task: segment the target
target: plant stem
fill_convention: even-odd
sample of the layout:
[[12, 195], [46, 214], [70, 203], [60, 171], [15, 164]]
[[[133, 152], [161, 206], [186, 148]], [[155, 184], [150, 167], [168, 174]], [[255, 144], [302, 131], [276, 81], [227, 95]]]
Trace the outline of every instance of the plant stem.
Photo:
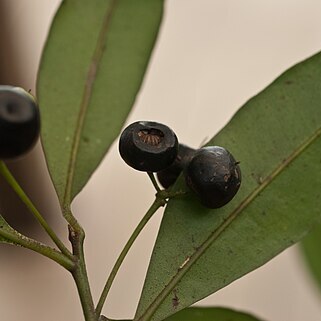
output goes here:
[[174, 198], [185, 196], [188, 193], [185, 191], [180, 190], [172, 192], [171, 190], [165, 189], [164, 190], [160, 190], [157, 194], [157, 196], [164, 199], [169, 199], [167, 200]]
[[103, 306], [108, 295], [110, 289], [118, 271], [126, 256], [129, 250], [140, 233], [150, 219], [153, 215], [158, 209], [166, 204], [166, 202], [163, 198], [157, 197], [140, 222], [132, 234], [119, 256], [108, 278], [99, 300], [96, 309], [96, 315], [99, 317], [101, 313]]
[[160, 192], [161, 190], [161, 189], [158, 184], [156, 180], [153, 172], [147, 172], [148, 175], [151, 181], [157, 192]]
[[69, 238], [71, 242], [74, 256], [76, 256], [78, 260], [75, 268], [72, 272], [73, 277], [75, 281], [78, 291], [84, 315], [86, 321], [98, 321], [98, 316], [96, 316], [94, 304], [90, 288], [86, 267], [84, 253], [84, 249], [83, 245], [84, 243], [85, 233], [76, 231], [69, 225]]
[[63, 216], [67, 222], [70, 227], [79, 234], [83, 234], [84, 232], [83, 228], [82, 227], [77, 220], [71, 211], [70, 204], [67, 204], [61, 207]]
[[7, 167], [2, 160], [0, 162], [0, 172], [5, 179], [8, 183], [31, 212], [47, 233], [53, 241], [65, 256], [72, 258], [72, 253], [67, 249], [63, 243], [51, 228], [43, 217], [26, 194], [20, 186]]
[[29, 249], [38, 253], [53, 260], [71, 272], [75, 265], [73, 261], [69, 258], [63, 254], [54, 249], [35, 240], [22, 235], [16, 231], [11, 232], [2, 228], [0, 230], [0, 236], [7, 240], [12, 244], [17, 244], [25, 248]]

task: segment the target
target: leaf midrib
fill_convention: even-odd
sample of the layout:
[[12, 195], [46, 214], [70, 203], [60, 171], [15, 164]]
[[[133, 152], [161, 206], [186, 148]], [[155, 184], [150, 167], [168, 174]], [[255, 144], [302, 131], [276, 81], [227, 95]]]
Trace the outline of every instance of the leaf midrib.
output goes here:
[[308, 148], [314, 141], [318, 139], [321, 134], [321, 126], [302, 144], [291, 154], [278, 165], [272, 173], [265, 178], [258, 187], [254, 189], [252, 193], [248, 195], [217, 229], [213, 231], [207, 239], [196, 249], [194, 253], [185, 260], [178, 270], [178, 271], [167, 284], [145, 311], [145, 313], [137, 320], [142, 321], [146, 321], [151, 319], [158, 307], [174, 288], [176, 285], [189, 270], [193, 265], [206, 251], [212, 244], [225, 230], [242, 212], [282, 171]]
[[84, 88], [82, 100], [80, 106], [78, 118], [76, 124], [74, 138], [69, 161], [67, 174], [65, 191], [63, 201], [64, 207], [69, 207], [72, 200], [72, 195], [71, 195], [73, 184], [75, 172], [75, 167], [77, 159], [80, 143], [80, 141], [84, 126], [86, 113], [87, 113], [93, 90], [99, 67], [101, 60], [102, 60], [105, 48], [106, 37], [114, 9], [118, 0], [112, 0], [110, 4], [107, 8], [102, 25], [101, 29], [100, 29], [98, 38], [94, 53], [92, 57], [87, 76]]

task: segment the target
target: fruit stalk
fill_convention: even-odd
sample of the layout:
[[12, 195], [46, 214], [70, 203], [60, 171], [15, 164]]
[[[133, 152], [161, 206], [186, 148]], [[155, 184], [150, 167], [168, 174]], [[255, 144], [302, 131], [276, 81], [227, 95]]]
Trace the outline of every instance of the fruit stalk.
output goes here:
[[97, 305], [96, 310], [96, 314], [98, 317], [101, 313], [103, 306], [108, 295], [110, 289], [118, 271], [126, 256], [134, 242], [142, 230], [156, 211], [161, 207], [166, 206], [166, 201], [163, 197], [157, 196], [155, 200], [138, 225], [127, 242], [125, 246], [119, 256], [108, 278]]
[[27, 207], [36, 219], [44, 229], [63, 254], [72, 259], [73, 257], [71, 252], [67, 249], [63, 243], [56, 234], [51, 228], [43, 217], [29, 198], [16, 180], [11, 173], [3, 161], [0, 161], [0, 172], [1, 174], [16, 193], [22, 201]]

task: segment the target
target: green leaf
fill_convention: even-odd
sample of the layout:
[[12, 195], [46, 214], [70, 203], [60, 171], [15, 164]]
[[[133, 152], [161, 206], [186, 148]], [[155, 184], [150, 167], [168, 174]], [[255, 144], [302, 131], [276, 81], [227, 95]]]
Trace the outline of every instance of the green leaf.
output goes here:
[[[242, 184], [239, 192], [233, 200], [223, 208], [212, 210], [202, 207], [190, 192], [183, 198], [171, 200], [165, 212], [154, 249], [135, 319], [146, 320], [152, 316], [153, 321], [161, 320], [220, 289], [249, 272], [264, 264], [276, 255], [305, 236], [310, 229], [320, 220], [321, 208], [321, 155], [321, 54], [318, 54], [287, 71], [263, 91], [244, 105], [221, 132], [209, 142], [213, 145], [225, 146], [241, 163]], [[184, 190], [185, 186], [182, 177], [175, 187]], [[179, 305], [172, 304], [176, 295], [179, 299]]]
[[[215, 307], [216, 308], [208, 307], [204, 308], [198, 307], [196, 308], [188, 308], [176, 313], [170, 317], [165, 319], [165, 321], [260, 321], [260, 320], [248, 314], [230, 309], [225, 308], [221, 308]], [[123, 321], [121, 320], [115, 320], [111, 319], [101, 316], [99, 321]]]
[[64, 0], [56, 15], [45, 48], [40, 68], [37, 90], [42, 119], [42, 140], [50, 173], [61, 204], [67, 207], [86, 183], [118, 134], [133, 104], [143, 78], [157, 35], [163, 11], [163, 0]]
[[188, 308], [181, 311], [166, 319], [166, 321], [260, 321], [251, 315], [225, 308]]
[[321, 291], [321, 251], [320, 247], [321, 241], [321, 225], [317, 225], [311, 232], [305, 237], [301, 243], [301, 248], [305, 258], [306, 262]]

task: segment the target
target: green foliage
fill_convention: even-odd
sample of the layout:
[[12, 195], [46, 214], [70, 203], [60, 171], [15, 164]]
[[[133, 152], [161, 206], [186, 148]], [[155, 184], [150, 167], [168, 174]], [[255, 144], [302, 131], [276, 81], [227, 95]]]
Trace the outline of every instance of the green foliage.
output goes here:
[[[238, 278], [262, 265], [289, 246], [301, 239], [320, 219], [321, 198], [319, 188], [321, 177], [320, 165], [321, 135], [320, 121], [321, 117], [321, 53], [295, 66], [282, 75], [266, 89], [248, 102], [237, 113], [230, 122], [209, 144], [223, 146], [230, 150], [237, 160], [241, 162], [243, 181], [240, 191], [233, 201], [221, 209], [211, 210], [205, 208], [190, 194], [179, 199], [171, 200], [165, 212], [152, 257], [140, 302], [135, 319], [147, 320], [152, 316], [153, 321], [161, 320], [170, 315], [215, 292]], [[175, 190], [186, 189], [182, 179], [175, 186]]]
[[317, 225], [313, 230], [303, 241], [301, 244], [302, 246], [302, 250], [305, 257], [307, 263], [321, 291], [321, 252], [320, 248], [321, 240], [321, 225]]
[[42, 140], [51, 176], [61, 204], [68, 207], [73, 199], [86, 183], [118, 134], [134, 102], [137, 93], [140, 87], [157, 34], [163, 11], [163, 0], [117, 0], [64, 0], [53, 22], [41, 62], [37, 92], [42, 114]]
[[166, 319], [166, 321], [258, 321], [260, 320], [250, 315], [245, 313], [224, 308], [188, 308], [181, 311]]
[[[241, 163], [243, 182], [239, 193], [227, 206], [213, 210], [205, 209], [186, 187], [181, 176], [172, 191], [186, 191], [186, 195], [170, 200], [165, 212], [148, 271], [135, 319], [158, 321], [170, 316], [169, 321], [189, 320], [246, 321], [257, 320], [249, 315], [225, 309], [213, 308], [192, 308], [177, 312], [218, 290], [262, 265], [289, 246], [301, 239], [320, 219], [321, 197], [318, 187], [320, 182], [321, 118], [321, 53], [288, 70], [267, 88], [243, 106], [224, 129], [207, 144], [226, 147]], [[163, 11], [163, 0], [64, 0], [56, 15], [45, 48], [40, 68], [37, 91], [42, 117], [42, 140], [50, 173], [62, 206], [65, 210], [87, 182], [117, 136], [134, 102], [145, 72], [158, 31]], [[7, 231], [19, 244], [52, 258], [72, 272], [78, 288], [86, 320], [96, 320], [101, 312], [94, 309], [83, 256], [83, 231], [75, 225], [71, 238], [75, 260], [70, 262], [68, 250], [56, 243], [65, 256], [31, 240], [26, 241], [22, 236]], [[321, 280], [321, 261], [316, 244], [320, 243], [320, 232], [305, 241], [305, 252], [319, 281]], [[0, 242], [5, 242], [5, 229], [9, 228], [0, 216], [3, 232]]]

